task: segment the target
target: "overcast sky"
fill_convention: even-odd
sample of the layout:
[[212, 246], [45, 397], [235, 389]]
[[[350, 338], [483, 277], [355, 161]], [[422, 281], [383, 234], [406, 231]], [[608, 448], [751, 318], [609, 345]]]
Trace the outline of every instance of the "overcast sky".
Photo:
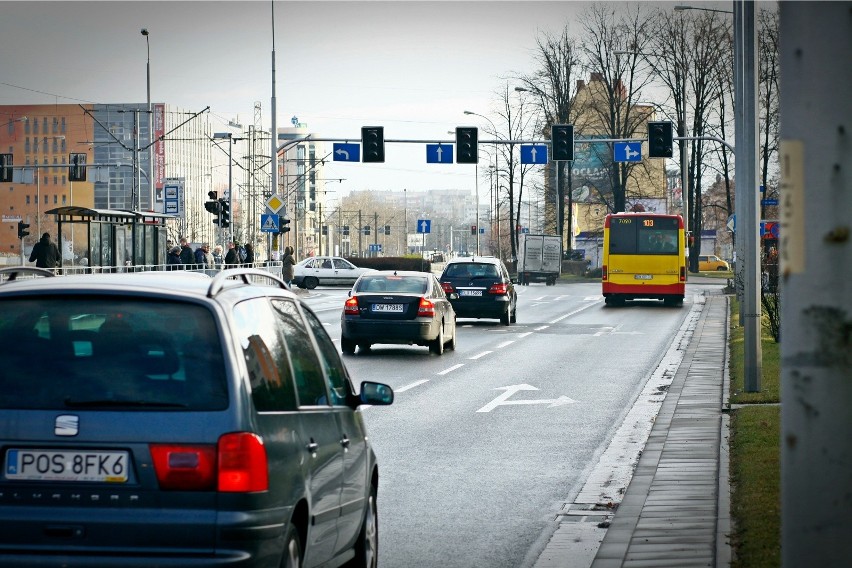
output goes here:
[[[274, 1], [278, 127], [288, 126], [292, 116], [322, 136], [359, 139], [361, 126], [384, 125], [386, 139], [453, 138], [447, 132], [459, 125], [486, 126], [485, 120], [463, 114], [464, 109], [493, 116], [498, 91], [515, 74], [533, 72], [536, 39], [543, 34], [559, 34], [565, 26], [578, 30], [577, 17], [589, 3], [565, 1], [342, 1]], [[210, 105], [215, 124], [235, 120], [251, 125], [255, 101], [262, 103], [264, 127], [269, 128], [271, 103], [272, 3], [268, 1], [224, 1], [84, 2], [0, 1], [0, 104], [97, 103], [146, 102], [146, 42], [139, 30], [149, 29], [152, 100], [196, 111]], [[385, 164], [336, 164], [326, 169], [326, 177], [346, 178], [340, 189], [388, 189], [473, 188], [473, 166], [427, 165], [423, 145], [388, 144]]]

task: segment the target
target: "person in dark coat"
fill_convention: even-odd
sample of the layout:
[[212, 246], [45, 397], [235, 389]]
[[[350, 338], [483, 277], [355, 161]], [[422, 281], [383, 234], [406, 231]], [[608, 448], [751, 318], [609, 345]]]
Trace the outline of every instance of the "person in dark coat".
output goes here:
[[181, 249], [180, 256], [181, 262], [185, 268], [192, 268], [195, 263], [194, 257], [194, 253], [186, 238], [180, 238], [180, 245]]
[[49, 233], [45, 232], [42, 236], [38, 243], [35, 244], [29, 258], [30, 262], [36, 262], [36, 266], [42, 268], [55, 268], [61, 265], [61, 257], [58, 248], [50, 239]]
[[167, 266], [167, 270], [179, 270], [183, 268], [181, 259], [180, 255], [181, 251], [181, 247], [177, 246], [173, 246], [170, 250], [167, 256], [166, 262]]
[[225, 268], [233, 268], [239, 266], [240, 263], [237, 249], [236, 248], [235, 243], [231, 242], [228, 245], [228, 252], [227, 252], [224, 260], [225, 264]]
[[243, 264], [247, 266], [253, 266], [254, 262], [254, 254], [253, 247], [250, 243], [246, 243], [243, 248], [245, 252], [245, 258]]

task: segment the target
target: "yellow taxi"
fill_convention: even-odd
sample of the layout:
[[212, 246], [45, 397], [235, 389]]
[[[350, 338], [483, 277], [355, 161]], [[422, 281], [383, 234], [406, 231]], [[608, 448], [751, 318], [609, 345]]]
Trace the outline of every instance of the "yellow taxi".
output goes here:
[[727, 262], [714, 255], [700, 255], [698, 258], [698, 271], [730, 271], [730, 266]]

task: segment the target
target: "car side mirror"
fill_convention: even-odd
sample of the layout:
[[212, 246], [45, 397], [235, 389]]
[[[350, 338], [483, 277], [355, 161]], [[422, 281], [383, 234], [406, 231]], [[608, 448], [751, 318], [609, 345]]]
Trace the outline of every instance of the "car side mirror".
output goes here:
[[389, 405], [393, 403], [394, 399], [394, 394], [392, 388], [385, 384], [369, 381], [363, 381], [361, 384], [360, 403], [374, 405]]

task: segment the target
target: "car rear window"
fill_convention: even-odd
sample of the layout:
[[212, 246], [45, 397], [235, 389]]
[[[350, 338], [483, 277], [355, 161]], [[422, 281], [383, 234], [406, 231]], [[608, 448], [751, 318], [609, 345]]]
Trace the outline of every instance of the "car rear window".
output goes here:
[[428, 286], [428, 282], [425, 276], [416, 276], [380, 275], [378, 276], [366, 276], [361, 278], [356, 288], [357, 292], [399, 293], [425, 294]]
[[227, 390], [222, 349], [213, 314], [203, 306], [186, 303], [107, 297], [52, 296], [48, 298], [12, 298], [0, 300], [0, 399], [0, 409], [63, 409], [217, 410], [227, 407]]
[[492, 264], [478, 263], [455, 263], [446, 267], [444, 276], [451, 278], [466, 278], [485, 277], [498, 278], [498, 271], [496, 266]]

